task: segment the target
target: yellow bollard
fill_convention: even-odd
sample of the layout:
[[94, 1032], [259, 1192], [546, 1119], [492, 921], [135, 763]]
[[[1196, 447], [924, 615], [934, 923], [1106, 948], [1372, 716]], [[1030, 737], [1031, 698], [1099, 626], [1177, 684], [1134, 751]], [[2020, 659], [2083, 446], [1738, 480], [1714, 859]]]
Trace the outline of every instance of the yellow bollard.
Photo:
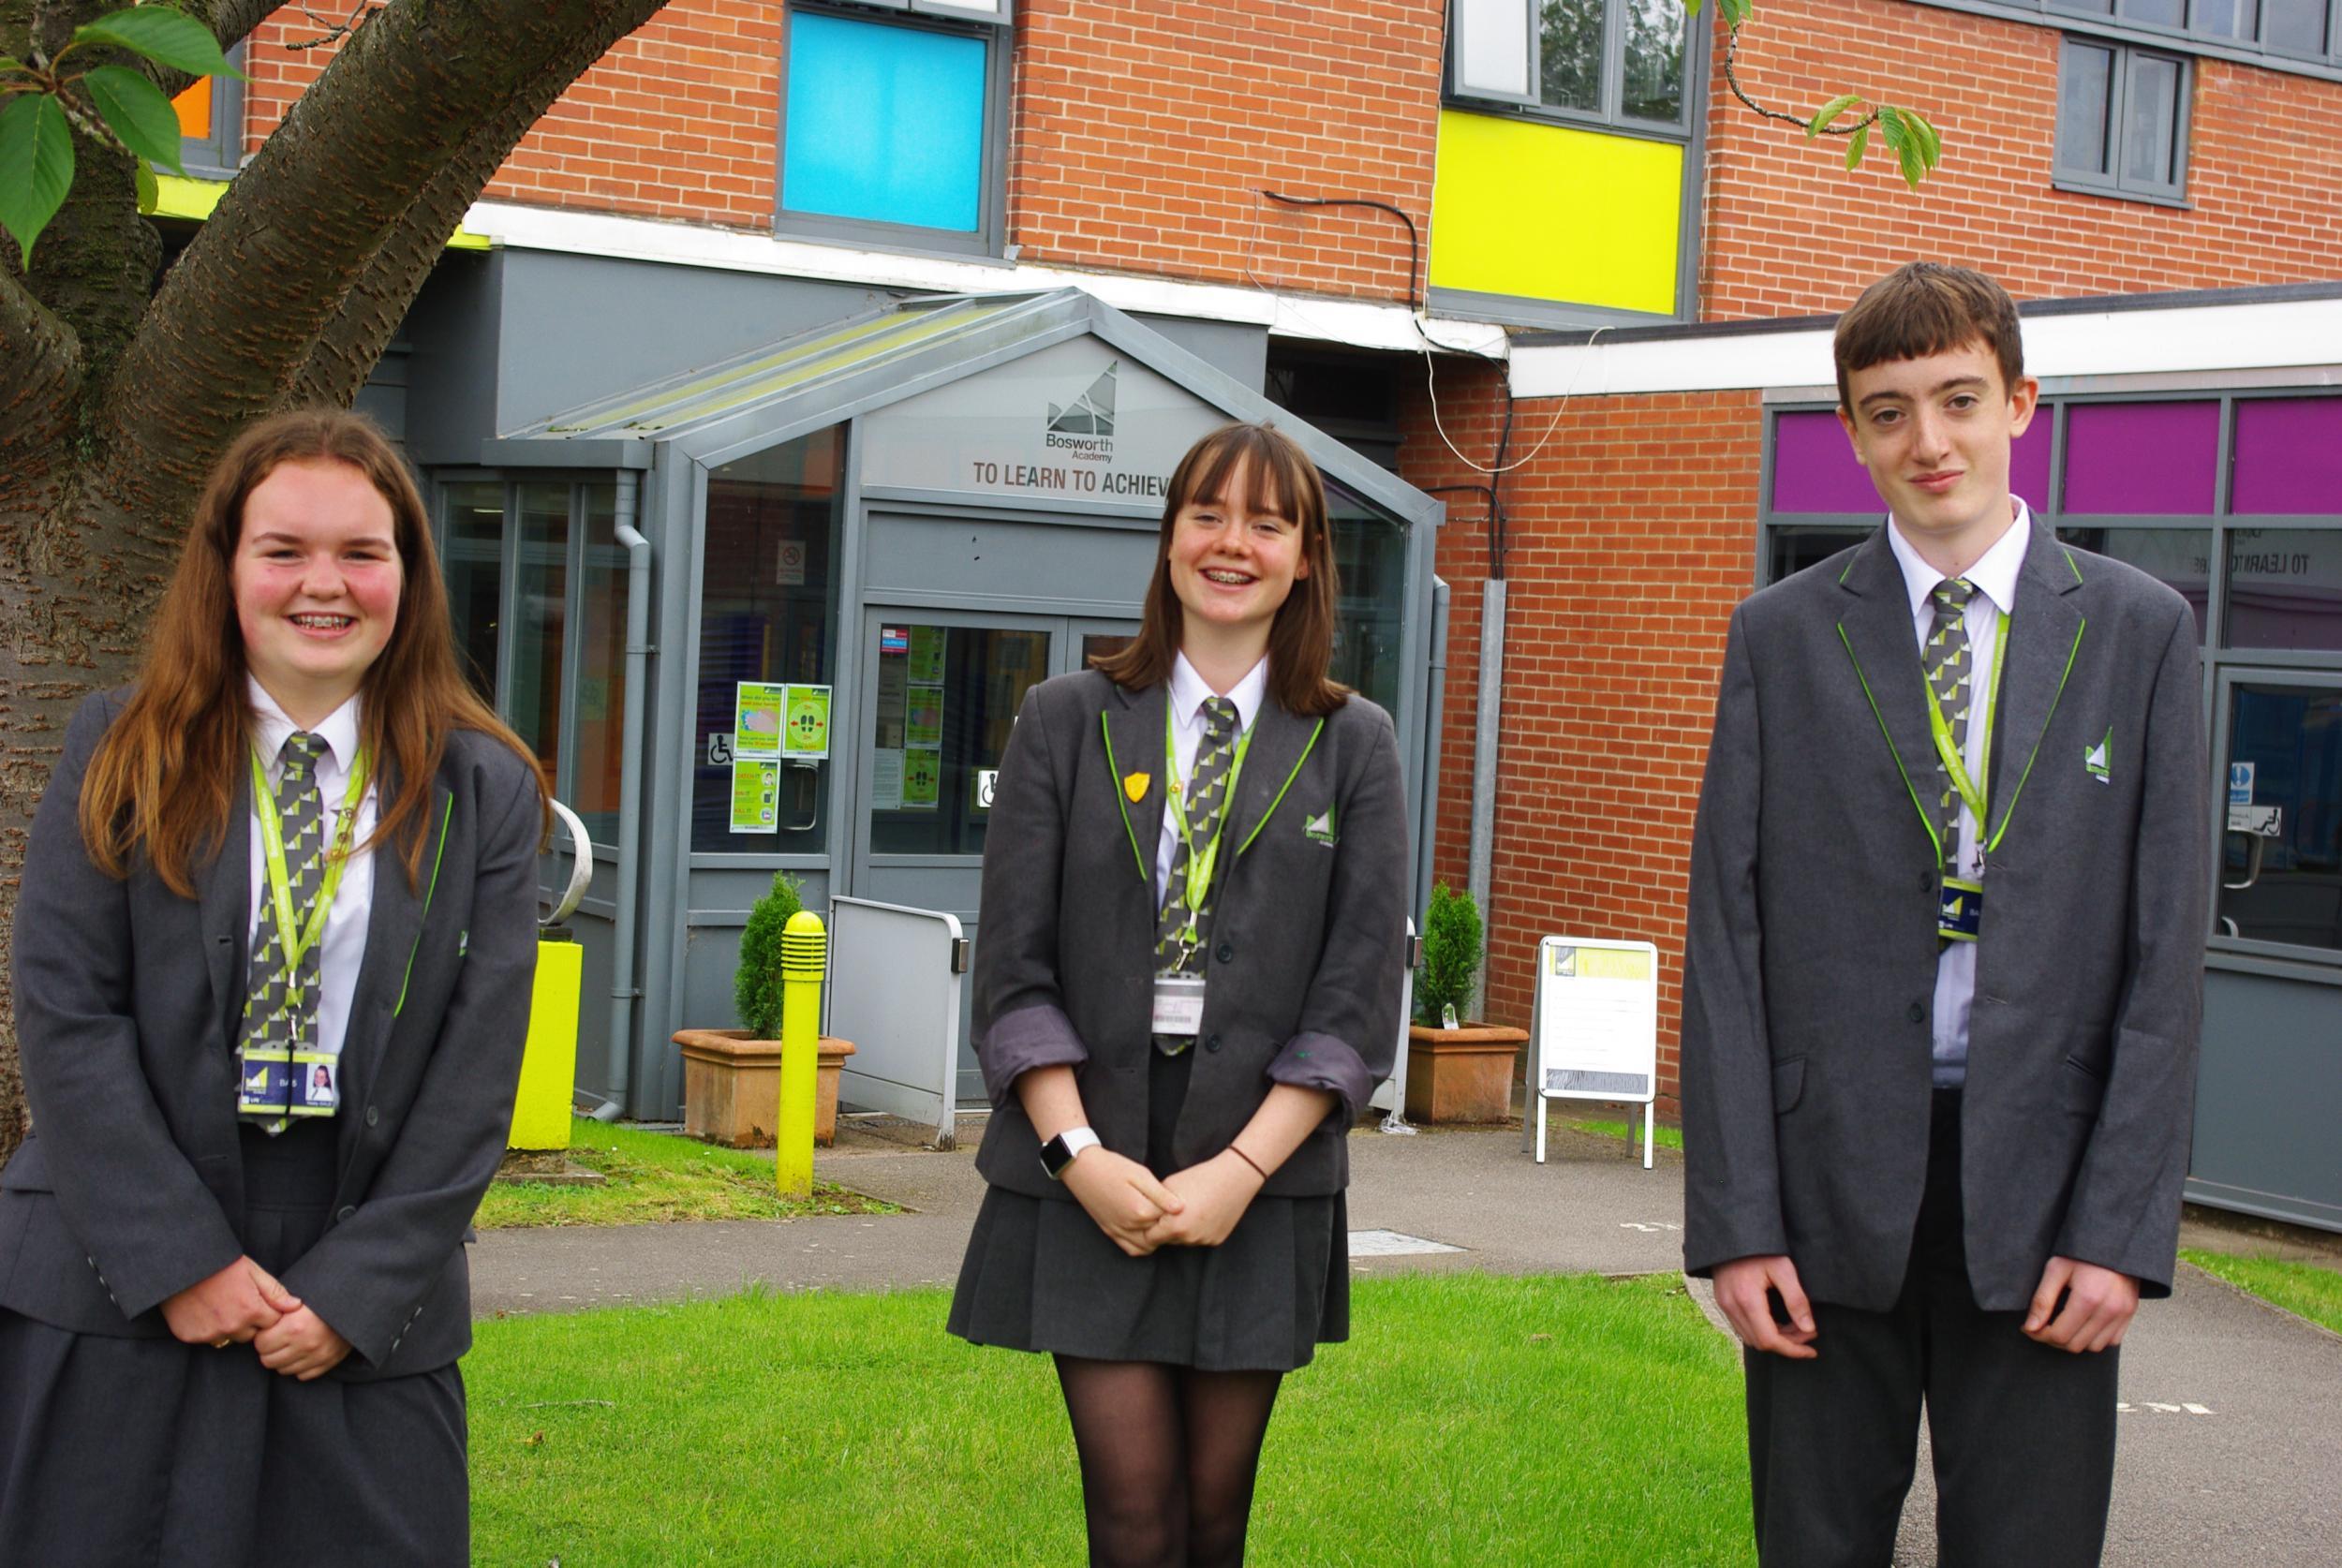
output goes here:
[[782, 936], [781, 969], [783, 982], [782, 1043], [776, 1158], [777, 1187], [784, 1198], [809, 1198], [812, 1185], [821, 997], [826, 954], [826, 935], [821, 919], [809, 910], [802, 910], [789, 918]]

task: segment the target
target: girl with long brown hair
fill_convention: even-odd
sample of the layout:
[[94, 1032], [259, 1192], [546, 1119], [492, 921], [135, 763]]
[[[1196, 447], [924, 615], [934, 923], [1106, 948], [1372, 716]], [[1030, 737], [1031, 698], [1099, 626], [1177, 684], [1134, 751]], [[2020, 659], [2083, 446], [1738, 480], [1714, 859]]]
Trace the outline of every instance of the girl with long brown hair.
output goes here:
[[0, 1534], [24, 1561], [123, 1563], [463, 1562], [469, 1553], [461, 1354], [470, 1340], [464, 1235], [503, 1147], [526, 1028], [545, 799], [535, 762], [461, 677], [424, 506], [397, 451], [362, 417], [319, 409], [263, 419], [230, 446], [204, 489], [135, 685], [89, 698], [76, 714], [32, 831], [14, 925], [13, 996], [32, 1132], [1, 1174], [0, 1389]]
[[1029, 692], [1004, 754], [987, 826], [974, 997], [975, 1048], [995, 1110], [977, 1160], [989, 1185], [951, 1307], [950, 1330], [971, 1340], [1053, 1354], [1078, 1453], [1091, 1562], [1127, 1568], [1240, 1563], [1260, 1451], [1282, 1376], [1348, 1333], [1344, 1135], [1396, 1055], [1410, 857], [1398, 746], [1386, 714], [1328, 679], [1338, 584], [1322, 482], [1307, 453], [1281, 430], [1227, 426], [1195, 445], [1172, 476], [1139, 637], [1120, 653]]

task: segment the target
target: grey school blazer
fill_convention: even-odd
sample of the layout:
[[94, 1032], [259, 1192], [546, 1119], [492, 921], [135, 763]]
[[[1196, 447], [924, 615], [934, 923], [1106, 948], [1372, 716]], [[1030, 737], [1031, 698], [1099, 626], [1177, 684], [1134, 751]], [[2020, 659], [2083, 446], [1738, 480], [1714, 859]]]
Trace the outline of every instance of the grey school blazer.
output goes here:
[[[1384, 710], [1356, 695], [1321, 722], [1263, 703], [1223, 831], [1227, 864], [1214, 902], [1205, 1012], [1173, 1148], [1182, 1168], [1223, 1151], [1278, 1082], [1332, 1091], [1341, 1102], [1268, 1180], [1265, 1191], [1279, 1196], [1330, 1195], [1347, 1184], [1346, 1131], [1396, 1055], [1410, 879], [1407, 811], [1393, 725]], [[975, 1049], [995, 1110], [979, 1152], [978, 1168], [992, 1184], [1034, 1196], [1065, 1196], [1039, 1166], [1039, 1141], [1012, 1087], [1022, 1072], [1051, 1064], [1074, 1065], [1087, 1117], [1107, 1148], [1143, 1161], [1147, 1143], [1156, 855], [1165, 802], [1165, 688], [1127, 691], [1094, 671], [1045, 681], [1027, 694], [1005, 752], [987, 832], [972, 999]]]
[[[1938, 857], [1918, 797], [1933, 798], [1936, 767], [1905, 584], [1883, 532], [1755, 596], [1733, 615], [1692, 855], [1682, 1052], [1687, 1181], [1686, 1266], [1697, 1274], [1742, 1255], [1787, 1253], [1813, 1297], [1875, 1311], [1891, 1307], [1903, 1280], [1926, 1175]], [[2209, 875], [2206, 765], [2195, 623], [2180, 596], [2133, 568], [2062, 544], [2036, 519], [2013, 608], [1989, 776], [1990, 849], [1962, 1117], [1965, 1262], [1981, 1309], [2023, 1309], [2053, 1254], [2136, 1276], [2147, 1296], [2169, 1294], [2191, 1122]]]
[[[89, 863], [76, 820], [82, 774], [123, 694], [95, 695], [79, 708], [34, 824], [15, 917], [13, 975], [19, 1045], [35, 1129], [0, 1174], [0, 1306], [70, 1331], [123, 1337], [167, 1336], [158, 1303], [236, 1260], [244, 1203], [232, 1050], [249, 957], [249, 781], [242, 768], [222, 851], [197, 873], [200, 899], [182, 899], [143, 865], [114, 881]], [[343, 1054], [335, 1221], [282, 1281], [355, 1347], [332, 1376], [360, 1381], [427, 1370], [457, 1359], [470, 1344], [468, 1278], [462, 1239], [504, 1148], [528, 1019], [534, 962], [540, 795], [526, 764], [498, 742], [459, 730], [448, 734], [417, 887], [392, 845], [377, 850], [368, 932]]]

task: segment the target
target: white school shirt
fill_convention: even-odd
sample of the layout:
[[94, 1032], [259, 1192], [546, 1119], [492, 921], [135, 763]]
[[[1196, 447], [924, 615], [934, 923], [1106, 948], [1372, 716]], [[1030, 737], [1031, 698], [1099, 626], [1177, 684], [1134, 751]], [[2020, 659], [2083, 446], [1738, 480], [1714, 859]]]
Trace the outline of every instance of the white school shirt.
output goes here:
[[[2029, 545], [2032, 519], [2023, 499], [2015, 499], [2015, 521], [2000, 540], [1963, 575], [1977, 588], [1963, 615], [1972, 660], [1971, 694], [1992, 693], [2000, 619], [2011, 611], [2019, 577]], [[1964, 1084], [1977, 969], [1977, 942], [1951, 941], [1940, 953], [1933, 1005], [1933, 1077], [1937, 1087]], [[1909, 594], [1915, 634], [1922, 660], [1934, 623], [1934, 589], [1947, 579], [1920, 557], [1890, 516], [1889, 540]], [[1972, 811], [1963, 798], [1959, 805], [1955, 865], [1963, 879], [1981, 878], [1982, 854]], [[1979, 712], [1973, 714], [1961, 755], [1973, 778], [1985, 765], [1986, 736]], [[1986, 780], [1988, 805], [1999, 799], [2008, 782], [1994, 777]], [[1992, 885], [1985, 880], [1985, 922], [1992, 920]]]
[[[373, 881], [372, 850], [362, 847], [377, 826], [378, 785], [370, 778], [361, 801], [352, 836], [353, 850], [334, 896], [319, 946], [319, 1048], [338, 1056], [342, 1049], [366, 939]], [[312, 732], [324, 740], [328, 751], [317, 768], [326, 818], [329, 842], [360, 745], [360, 699], [354, 695]], [[255, 678], [247, 677], [254, 736], [272, 791], [282, 777], [281, 751], [287, 738], [298, 728]], [[258, 943], [262, 907], [269, 895], [260, 824], [256, 805], [249, 822], [250, 897], [246, 952]]]
[[[1193, 777], [1193, 762], [1205, 731], [1202, 704], [1215, 694], [1182, 653], [1176, 657], [1168, 689], [1176, 776], [1183, 784]], [[1239, 734], [1251, 729], [1265, 699], [1268, 662], [1265, 657], [1226, 695], [1238, 708]], [[1180, 836], [1173, 814], [1165, 808], [1158, 849], [1155, 883], [1157, 910], [1161, 909]]]

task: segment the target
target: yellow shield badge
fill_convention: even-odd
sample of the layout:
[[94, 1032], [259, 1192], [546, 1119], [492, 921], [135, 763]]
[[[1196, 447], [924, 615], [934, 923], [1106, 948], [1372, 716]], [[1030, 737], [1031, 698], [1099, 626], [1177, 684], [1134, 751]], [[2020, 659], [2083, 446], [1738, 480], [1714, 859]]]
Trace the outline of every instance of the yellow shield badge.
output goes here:
[[1150, 787], [1151, 776], [1145, 772], [1134, 772], [1124, 776], [1123, 784], [1127, 799], [1134, 805], [1144, 800]]

